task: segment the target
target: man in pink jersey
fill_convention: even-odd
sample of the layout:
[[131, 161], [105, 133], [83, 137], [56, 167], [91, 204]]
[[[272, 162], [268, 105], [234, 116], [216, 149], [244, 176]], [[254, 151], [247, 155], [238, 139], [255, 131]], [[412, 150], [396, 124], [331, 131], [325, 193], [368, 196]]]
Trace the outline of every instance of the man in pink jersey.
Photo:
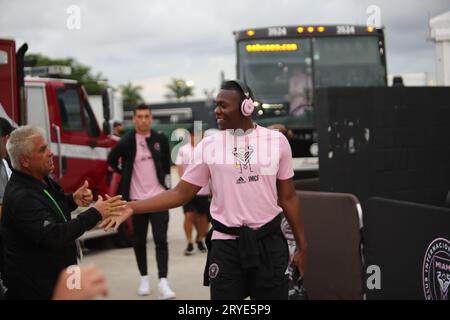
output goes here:
[[118, 226], [127, 216], [143, 212], [156, 211], [179, 206], [187, 202], [211, 179], [212, 190], [211, 213], [213, 230], [209, 244], [207, 267], [205, 269], [205, 284], [209, 282], [211, 299], [283, 299], [288, 299], [288, 277], [286, 273], [289, 256], [286, 240], [281, 231], [280, 224], [282, 211], [291, 226], [298, 249], [293, 258], [301, 276], [303, 276], [307, 247], [298, 199], [294, 188], [291, 150], [288, 141], [281, 133], [258, 126], [250, 119], [253, 106], [251, 92], [245, 84], [239, 81], [228, 81], [223, 84], [215, 102], [216, 106], [215, 111], [218, 127], [223, 131], [204, 139], [195, 147], [194, 162], [187, 169], [178, 185], [174, 188], [155, 197], [129, 204], [124, 215], [109, 220], [101, 225], [107, 228]]
[[[166, 182], [170, 176], [170, 152], [167, 137], [151, 129], [152, 119], [151, 110], [147, 105], [141, 104], [136, 107], [133, 112], [133, 121], [135, 129], [122, 136], [120, 140], [112, 149], [108, 157], [108, 165], [122, 175], [119, 191], [127, 201], [135, 201], [149, 198], [164, 192], [167, 188]], [[150, 295], [150, 289], [147, 265], [147, 252], [146, 248], [148, 227], [149, 220], [151, 222], [153, 237], [155, 243], [159, 282], [158, 287], [158, 298], [163, 300], [175, 298], [175, 294], [171, 289], [167, 280], [168, 266], [168, 252], [167, 235], [169, 216], [167, 209], [163, 209], [151, 214], [144, 214], [133, 216], [134, 242], [134, 249], [139, 271], [141, 276], [138, 295]]]
[[[200, 252], [207, 252], [204, 242], [204, 239], [209, 227], [209, 222], [210, 194], [209, 183], [201, 189], [193, 199], [183, 206], [183, 210], [185, 215], [184, 228], [185, 233], [188, 244], [184, 252], [187, 255], [191, 255], [195, 253], [195, 249], [192, 240], [192, 234], [194, 225], [197, 231], [196, 240], [197, 247]], [[177, 165], [179, 176], [182, 177], [188, 165], [192, 163], [194, 156], [194, 144], [200, 142], [195, 140], [193, 129], [188, 137], [188, 142], [178, 149], [177, 157], [175, 163]]]

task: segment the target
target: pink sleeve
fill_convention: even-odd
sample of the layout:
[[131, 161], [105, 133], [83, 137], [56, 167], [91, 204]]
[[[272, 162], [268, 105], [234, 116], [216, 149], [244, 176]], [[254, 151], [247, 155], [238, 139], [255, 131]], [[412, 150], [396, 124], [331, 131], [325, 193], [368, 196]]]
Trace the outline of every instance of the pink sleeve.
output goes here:
[[294, 175], [292, 159], [292, 152], [289, 143], [284, 135], [280, 134], [280, 157], [279, 166], [277, 174], [277, 179], [282, 180], [286, 180], [292, 178]]
[[210, 176], [209, 165], [203, 161], [203, 149], [205, 138], [194, 148], [194, 158], [192, 162], [188, 165], [182, 177], [182, 180], [195, 185], [202, 187], [208, 184]]

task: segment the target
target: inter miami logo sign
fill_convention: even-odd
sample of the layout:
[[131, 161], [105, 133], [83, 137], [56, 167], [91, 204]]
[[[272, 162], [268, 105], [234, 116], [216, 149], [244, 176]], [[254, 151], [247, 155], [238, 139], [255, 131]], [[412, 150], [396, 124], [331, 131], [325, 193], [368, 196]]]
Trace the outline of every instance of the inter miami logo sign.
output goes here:
[[423, 264], [423, 287], [426, 300], [449, 300], [449, 296], [448, 294], [450, 282], [450, 241], [444, 238], [438, 238], [433, 240], [425, 253]]
[[235, 160], [235, 165], [239, 170], [242, 175], [243, 169], [246, 170], [248, 169], [251, 172], [253, 172], [251, 168], [250, 160], [254, 150], [252, 146], [248, 146], [246, 147], [241, 147], [239, 148], [235, 147], [232, 152], [235, 157], [236, 161]]

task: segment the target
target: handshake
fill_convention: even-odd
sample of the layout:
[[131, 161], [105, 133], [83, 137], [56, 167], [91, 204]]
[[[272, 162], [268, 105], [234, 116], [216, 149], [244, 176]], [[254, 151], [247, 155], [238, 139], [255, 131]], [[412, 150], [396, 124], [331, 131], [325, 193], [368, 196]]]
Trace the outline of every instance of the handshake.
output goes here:
[[[112, 229], [117, 230], [121, 223], [133, 214], [133, 210], [128, 206], [126, 201], [122, 200], [122, 195], [113, 196], [105, 195], [105, 199], [99, 195], [97, 200], [93, 206], [101, 215], [102, 219], [97, 226], [104, 229], [106, 231]], [[93, 195], [91, 190], [87, 181], [85, 181], [83, 185], [73, 193], [73, 201], [79, 206], [89, 206], [93, 200]]]

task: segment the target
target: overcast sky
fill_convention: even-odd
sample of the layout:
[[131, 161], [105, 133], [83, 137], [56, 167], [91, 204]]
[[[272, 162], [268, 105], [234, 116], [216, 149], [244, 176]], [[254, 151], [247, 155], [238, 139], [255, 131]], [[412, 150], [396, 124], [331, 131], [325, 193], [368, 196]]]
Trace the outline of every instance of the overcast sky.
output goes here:
[[[232, 32], [236, 30], [268, 26], [318, 24], [366, 24], [369, 15], [366, 11], [371, 4], [380, 7], [381, 23], [385, 28], [388, 73], [434, 72], [434, 43], [428, 40], [428, 18], [450, 11], [450, 0], [308, 0], [145, 0], [112, 1], [100, 0], [77, 0], [61, 1], [39, 0], [30, 1], [20, 0], [0, 0], [0, 34], [15, 38], [19, 46], [24, 42], [28, 43], [30, 52], [38, 52], [51, 57], [74, 57], [81, 62], [92, 67], [94, 72], [102, 72], [113, 86], [131, 81], [144, 87], [143, 96], [147, 102], [163, 101], [167, 83], [174, 77], [195, 81], [195, 98], [204, 99], [203, 89], [218, 89], [221, 69], [228, 78], [235, 78], [235, 44]], [[66, 24], [71, 15], [67, 10], [73, 4], [80, 8], [80, 29], [69, 29]]]

